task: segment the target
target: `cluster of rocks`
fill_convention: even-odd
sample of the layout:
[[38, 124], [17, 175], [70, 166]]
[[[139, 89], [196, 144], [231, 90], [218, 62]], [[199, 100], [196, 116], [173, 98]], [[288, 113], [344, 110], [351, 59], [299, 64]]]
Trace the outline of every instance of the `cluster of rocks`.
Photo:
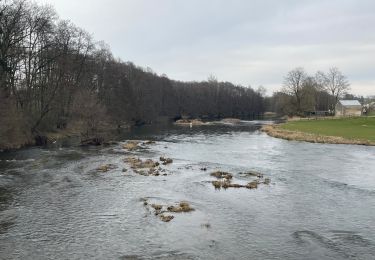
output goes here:
[[135, 150], [139, 148], [139, 142], [137, 141], [128, 141], [127, 143], [123, 144], [122, 148], [127, 150], [131, 151]]
[[216, 178], [218, 180], [212, 181], [213, 186], [217, 189], [221, 189], [221, 188], [225, 189], [232, 188], [238, 188], [257, 189], [259, 184], [263, 184], [267, 185], [270, 184], [271, 179], [267, 178], [264, 178], [263, 174], [256, 172], [252, 171], [243, 173], [238, 173], [241, 175], [256, 177], [256, 179], [246, 184], [242, 184], [234, 183], [232, 182], [233, 178], [233, 176], [231, 173], [219, 171], [217, 171], [210, 174], [211, 176]]
[[[149, 159], [143, 160], [139, 158], [133, 157], [124, 158], [124, 162], [129, 164], [132, 170], [136, 173], [145, 176], [159, 176], [161, 175], [166, 176], [165, 169], [160, 168], [160, 164], [167, 165], [173, 163], [173, 161], [171, 158], [161, 157], [159, 158], [160, 162]], [[147, 140], [149, 141], [141, 141], [133, 140], [129, 141], [122, 146], [123, 149], [130, 151], [134, 151], [141, 148], [144, 148], [145, 145], [155, 144], [155, 141]]]
[[174, 217], [175, 216], [170, 213], [184, 213], [194, 211], [195, 209], [191, 207], [189, 203], [185, 201], [182, 201], [175, 205], [171, 205], [153, 204], [149, 204], [148, 200], [144, 198], [142, 199], [144, 206], [145, 206], [150, 208], [154, 210], [154, 215], [159, 217], [160, 220], [164, 222], [170, 222]]
[[225, 172], [219, 171], [217, 171], [212, 173], [209, 175], [218, 179], [224, 179], [228, 181], [232, 179], [233, 178], [232, 174]]
[[167, 165], [173, 163], [173, 160], [170, 158], [160, 157], [159, 159], [162, 163], [163, 165]]
[[154, 161], [151, 159], [142, 160], [142, 159], [134, 157], [128, 157], [124, 159], [124, 162], [129, 164], [132, 170], [136, 173], [140, 175], [147, 176], [159, 176], [161, 175], [166, 176], [165, 170], [160, 167], [159, 168], [160, 164], [158, 161]]
[[128, 157], [124, 159], [124, 162], [129, 164], [131, 168], [135, 173], [145, 176], [158, 176], [162, 175], [165, 176], [167, 175], [166, 170], [160, 167], [160, 164], [166, 165], [171, 163], [174, 161], [170, 158], [168, 158], [160, 157], [160, 162], [149, 159], [143, 160], [139, 158], [133, 157]]
[[[129, 164], [131, 168], [136, 173], [147, 176], [155, 176], [166, 175], [165, 170], [160, 167], [159, 168], [160, 164], [167, 165], [173, 162], [173, 160], [169, 158], [160, 157], [160, 163], [158, 161], [154, 161], [150, 159], [142, 160], [138, 158], [134, 157], [129, 157], [124, 159], [124, 162]], [[144, 141], [131, 140], [122, 145], [122, 148], [130, 151], [134, 151], [138, 149], [143, 148], [147, 145], [155, 144], [155, 141], [148, 140]], [[113, 164], [104, 164], [96, 168], [96, 172], [107, 172], [117, 168], [117, 166]], [[121, 172], [125, 172], [128, 170], [124, 167]]]
[[[240, 172], [236, 176], [240, 178], [240, 180], [248, 178], [252, 179], [246, 181], [248, 182], [243, 184], [234, 182], [233, 174], [223, 171], [216, 171], [209, 174], [216, 179], [211, 182], [215, 189], [242, 188], [251, 189], [257, 189], [261, 185], [268, 185], [272, 182], [269, 178], [265, 178], [263, 174], [255, 171]], [[124, 163], [128, 164], [133, 171], [138, 174], [144, 176], [167, 176], [166, 170], [161, 167], [173, 163], [173, 159], [162, 156], [158, 160], [146, 159], [141, 159], [137, 157], [128, 157], [123, 159]], [[169, 222], [175, 218], [175, 214], [190, 212], [195, 210], [188, 202], [182, 201], [174, 205], [152, 204], [149, 203], [148, 199], [142, 199], [144, 206], [151, 210], [162, 222]], [[134, 151], [138, 149], [143, 148], [147, 145], [154, 144], [154, 141], [129, 141], [123, 145], [122, 148], [128, 151]], [[112, 164], [100, 165], [96, 170], [99, 172], [107, 172], [118, 167]], [[205, 166], [199, 169], [203, 171], [208, 170]], [[125, 167], [122, 172], [127, 171]]]
[[144, 148], [144, 146], [155, 144], [157, 142], [150, 140], [143, 141], [135, 140], [131, 140], [122, 145], [122, 148], [129, 151], [133, 151], [137, 150], [141, 148]]

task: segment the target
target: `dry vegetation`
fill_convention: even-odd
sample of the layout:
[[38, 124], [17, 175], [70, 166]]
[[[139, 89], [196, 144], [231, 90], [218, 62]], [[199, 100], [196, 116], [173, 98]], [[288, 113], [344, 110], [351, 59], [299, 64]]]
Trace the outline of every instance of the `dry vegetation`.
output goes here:
[[262, 131], [266, 133], [270, 136], [287, 140], [304, 141], [314, 143], [344, 144], [365, 145], [375, 145], [375, 142], [368, 140], [350, 139], [338, 136], [329, 136], [316, 134], [312, 133], [297, 131], [284, 129], [279, 126], [281, 125], [268, 125], [262, 127]]
[[124, 159], [124, 162], [130, 165], [130, 166], [134, 172], [140, 175], [147, 176], [159, 176], [161, 175], [166, 176], [167, 174], [162, 172], [166, 171], [165, 170], [159, 167], [160, 163], [151, 159], [142, 160], [142, 159], [134, 157], [128, 157]]
[[174, 220], [174, 215], [171, 215], [171, 213], [186, 213], [191, 212], [195, 210], [188, 202], [184, 201], [182, 201], [175, 205], [168, 205], [156, 204], [154, 203], [150, 205], [147, 198], [142, 198], [141, 201], [143, 201], [143, 205], [146, 207], [153, 209], [155, 217], [156, 216], [158, 216], [161, 221], [166, 222], [170, 222], [173, 218]]
[[16, 109], [16, 103], [14, 99], [5, 99], [2, 94], [0, 89], [0, 149], [17, 149], [23, 147], [24, 145], [33, 143], [32, 137], [30, 133], [24, 130], [26, 126], [22, 113]]
[[241, 188], [254, 189], [258, 188], [258, 184], [262, 183], [258, 180], [255, 180], [245, 185], [234, 183], [230, 182], [232, 181], [225, 180], [221, 180], [223, 181], [214, 181], [212, 182], [213, 186], [217, 189], [221, 189], [221, 188], [225, 189], [232, 188]]
[[242, 172], [238, 174], [245, 176], [250, 176], [259, 178], [263, 178], [263, 174], [255, 171], [249, 171], [245, 172]]
[[233, 178], [232, 174], [226, 172], [218, 171], [217, 171], [212, 173], [211, 172], [210, 176], [215, 177], [218, 179], [224, 179], [229, 180]]
[[256, 189], [257, 189], [259, 184], [269, 185], [271, 181], [269, 178], [264, 178], [263, 174], [254, 171], [250, 171], [243, 173], [239, 173], [239, 175], [247, 176], [251, 177], [255, 177], [256, 179], [246, 184], [243, 184], [233, 183], [233, 175], [230, 173], [219, 171], [217, 171], [212, 173], [209, 175], [216, 178], [219, 180], [212, 181], [212, 185], [217, 189], [239, 188]]
[[181, 201], [178, 205], [166, 207], [169, 212], [177, 213], [186, 212], [190, 212], [195, 210], [190, 206], [191, 205], [187, 202], [183, 201], [182, 203]]
[[174, 220], [174, 216], [172, 215], [166, 215], [162, 214], [158, 217], [164, 222], [170, 222], [173, 218]]
[[141, 142], [137, 141], [128, 141], [127, 143], [122, 146], [124, 150], [125, 149], [131, 151], [135, 150], [139, 148], [139, 143]]

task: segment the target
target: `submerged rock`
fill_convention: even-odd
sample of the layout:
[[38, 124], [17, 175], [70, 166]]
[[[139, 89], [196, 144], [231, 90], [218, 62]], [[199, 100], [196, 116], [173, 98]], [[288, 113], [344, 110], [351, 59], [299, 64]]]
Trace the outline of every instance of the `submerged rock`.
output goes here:
[[153, 204], [150, 206], [156, 210], [160, 210], [164, 207], [161, 205], [157, 204]]
[[188, 202], [180, 202], [178, 206], [170, 206], [166, 209], [170, 212], [178, 213], [183, 212], [190, 212], [195, 210], [196, 209], [192, 208]]
[[160, 172], [159, 169], [155, 168], [150, 168], [148, 172], [148, 175], [151, 176], [160, 176]]
[[146, 198], [141, 198], [140, 201], [143, 202], [143, 205], [146, 206], [148, 205], [148, 199]]
[[217, 171], [210, 174], [210, 176], [216, 177], [218, 179], [225, 179], [229, 180], [233, 178], [232, 174], [231, 174], [227, 172]]
[[166, 213], [176, 213], [189, 212], [194, 211], [194, 207], [193, 209], [188, 202], [184, 201], [183, 201], [176, 205], [171, 205], [171, 206], [153, 203], [154, 204], [149, 204], [148, 200], [146, 198], [142, 198], [141, 201], [142, 201], [144, 206], [147, 207], [154, 209], [154, 215], [159, 217], [163, 222], [170, 222], [173, 218], [174, 220], [174, 216], [170, 214], [167, 215]]
[[160, 157], [159, 160], [163, 163], [161, 164], [166, 165], [174, 162], [173, 161], [171, 158], [170, 158]]
[[258, 187], [259, 181], [257, 180], [253, 180], [255, 181], [249, 182], [246, 186], [246, 188], [251, 189], [257, 189]]
[[124, 159], [124, 162], [130, 164], [131, 168], [140, 168], [139, 166], [141, 165], [142, 161], [141, 159], [134, 157], [128, 157]]
[[238, 173], [241, 175], [250, 176], [259, 178], [263, 178], [263, 174], [259, 172], [253, 171], [247, 171], [249, 172], [244, 172]]
[[103, 138], [95, 137], [94, 138], [84, 139], [86, 140], [81, 140], [81, 145], [84, 146], [98, 146], [102, 144], [103, 142]]
[[233, 183], [232, 184], [230, 180], [223, 180], [219, 181], [213, 181], [212, 183], [215, 188], [215, 189], [219, 189], [224, 188], [222, 189], [235, 188], [243, 188], [247, 186], [245, 185], [244, 185]]
[[230, 183], [226, 184], [226, 182], [224, 186], [223, 184], [223, 188], [242, 188], [246, 186], [243, 185], [234, 183]]
[[174, 216], [172, 215], [166, 215], [162, 214], [158, 217], [164, 222], [170, 222], [173, 218], [174, 220]]
[[152, 168], [156, 167], [160, 165], [159, 162], [155, 161], [151, 160], [153, 159], [148, 159], [144, 161], [141, 160], [141, 159], [134, 157], [128, 157], [124, 159], [124, 162], [129, 163], [132, 169], [137, 169]]
[[159, 162], [155, 161], [155, 163], [152, 159], [149, 159], [145, 160], [143, 163], [142, 161], [141, 168], [151, 168], [156, 167], [160, 165]]
[[258, 178], [250, 182], [245, 185], [242, 184], [232, 183], [233, 178], [232, 174], [225, 172], [219, 171], [209, 174], [217, 179], [219, 179], [211, 182], [215, 189], [219, 189], [238, 188], [257, 189], [259, 184], [262, 184], [269, 185], [271, 180], [269, 178], [265, 178], [264, 181], [260, 181], [263, 179], [263, 174], [256, 172], [252, 171], [244, 173], [239, 173], [254, 177]]
[[105, 164], [107, 165], [102, 165], [97, 168], [96, 170], [100, 172], [108, 172], [108, 171], [116, 168], [118, 167], [112, 164]]
[[105, 141], [107, 142], [103, 142], [103, 145], [109, 146], [112, 145], [116, 145], [119, 143], [116, 141]]
[[263, 184], [268, 185], [271, 183], [271, 179], [269, 178], [265, 178], [263, 182]]
[[138, 141], [128, 141], [127, 143], [122, 146], [122, 148], [127, 150], [131, 151], [135, 150], [139, 148], [139, 146], [138, 146], [140, 142]]
[[151, 140], [147, 140], [142, 143], [142, 144], [147, 145], [156, 144], [156, 142]]
[[202, 229], [203, 228], [210, 229], [211, 227], [212, 226], [208, 223], [203, 223], [205, 224], [201, 224]]
[[142, 170], [133, 169], [134, 172], [140, 175], [144, 176], [148, 176], [148, 173], [146, 171]]
[[212, 183], [215, 188], [216, 189], [220, 189], [222, 186], [222, 181], [212, 181]]

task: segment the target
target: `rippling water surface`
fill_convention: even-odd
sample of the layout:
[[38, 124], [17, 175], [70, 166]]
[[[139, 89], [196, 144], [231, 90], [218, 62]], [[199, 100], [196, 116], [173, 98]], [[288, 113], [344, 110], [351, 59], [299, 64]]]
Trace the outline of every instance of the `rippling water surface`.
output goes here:
[[[32, 148], [0, 155], [0, 259], [247, 259], [375, 259], [375, 147], [315, 144], [300, 142], [291, 142], [272, 138], [258, 131], [254, 122], [243, 122], [240, 126], [220, 125], [189, 128], [179, 127], [143, 127], [123, 136], [123, 142], [112, 146], [83, 148], [72, 146], [60, 146], [45, 148]], [[272, 180], [270, 186], [264, 185], [255, 190], [241, 189], [215, 190], [211, 183], [213, 179], [208, 173], [215, 170], [230, 171], [238, 182], [248, 181], [238, 173], [250, 170], [259, 171]], [[123, 168], [130, 168], [122, 161], [125, 157], [134, 155], [143, 158], [159, 159], [160, 155], [173, 158], [173, 164], [164, 167], [169, 176], [141, 176], [131, 171], [123, 172]], [[192, 212], [176, 214], [172, 222], [164, 223], [143, 205], [142, 198], [147, 198], [151, 202], [166, 204], [187, 201], [196, 209]], [[148, 146], [144, 149], [128, 153], [121, 148], [126, 139], [157, 140], [156, 144]], [[103, 174], [95, 171], [98, 165], [112, 163], [118, 167]]]

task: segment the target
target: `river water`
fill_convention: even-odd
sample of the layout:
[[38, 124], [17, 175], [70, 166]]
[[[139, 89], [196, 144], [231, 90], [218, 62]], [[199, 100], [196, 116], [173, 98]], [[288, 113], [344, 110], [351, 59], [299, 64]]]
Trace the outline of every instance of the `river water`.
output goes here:
[[[217, 125], [188, 128], [173, 126], [151, 126], [139, 128], [123, 135], [120, 143], [103, 147], [81, 147], [57, 144], [47, 148], [30, 148], [0, 155], [0, 259], [276, 259], [375, 259], [375, 147], [317, 144], [281, 140], [270, 137], [259, 131], [259, 122], [243, 122], [239, 125]], [[261, 185], [256, 189], [237, 188], [217, 190], [212, 186], [210, 173], [215, 170], [230, 171], [237, 182], [248, 182], [247, 177], [238, 173], [251, 170], [260, 172], [272, 180], [270, 185]], [[173, 163], [163, 167], [168, 176], [144, 176], [134, 173], [123, 160], [127, 156], [156, 159], [162, 156], [173, 158]], [[186, 201], [196, 210], [188, 213], [176, 213], [172, 222], [162, 222], [148, 207], [143, 205], [143, 197], [151, 203], [170, 204]], [[155, 140], [156, 143], [132, 152], [125, 151], [122, 146], [126, 139]], [[118, 167], [104, 173], [95, 170], [98, 166], [109, 163]]]

